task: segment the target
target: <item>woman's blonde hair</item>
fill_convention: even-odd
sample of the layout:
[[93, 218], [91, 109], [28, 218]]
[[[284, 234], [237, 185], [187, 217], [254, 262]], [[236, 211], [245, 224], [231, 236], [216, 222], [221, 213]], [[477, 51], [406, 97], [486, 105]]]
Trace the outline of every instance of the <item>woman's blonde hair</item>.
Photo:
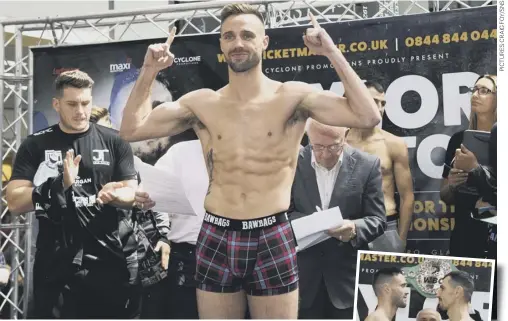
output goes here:
[[94, 106], [92, 109], [90, 118], [90, 122], [95, 123], [102, 119], [110, 123], [110, 117], [108, 109], [102, 107]]
[[[494, 84], [493, 93], [494, 95], [495, 93], [494, 102], [494, 123], [497, 122], [497, 76], [492, 74], [486, 74], [481, 76], [476, 80], [475, 85], [481, 79], [485, 78], [490, 80]], [[473, 130], [477, 130], [478, 126], [477, 122], [478, 122], [476, 113], [471, 109], [469, 120], [469, 129]]]

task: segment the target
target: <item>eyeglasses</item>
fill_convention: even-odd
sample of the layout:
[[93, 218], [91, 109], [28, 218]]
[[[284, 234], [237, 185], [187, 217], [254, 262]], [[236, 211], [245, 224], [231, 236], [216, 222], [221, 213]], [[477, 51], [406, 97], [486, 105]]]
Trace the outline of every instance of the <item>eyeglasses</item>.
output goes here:
[[477, 91], [478, 91], [479, 95], [485, 96], [486, 95], [491, 94], [489, 93], [494, 93], [493, 91], [487, 88], [483, 87], [474, 87], [472, 88], [468, 88], [470, 93], [473, 94]]
[[323, 152], [326, 148], [331, 154], [340, 150], [342, 146], [342, 144], [335, 144], [326, 146], [317, 144], [313, 144], [315, 145], [311, 145], [312, 149], [316, 152]]

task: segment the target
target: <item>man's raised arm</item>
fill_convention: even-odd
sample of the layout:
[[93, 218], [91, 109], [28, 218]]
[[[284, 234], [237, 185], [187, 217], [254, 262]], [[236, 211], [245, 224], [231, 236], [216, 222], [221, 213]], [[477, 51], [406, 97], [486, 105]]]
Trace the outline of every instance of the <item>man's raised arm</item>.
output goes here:
[[374, 128], [381, 120], [381, 115], [376, 105], [367, 88], [357, 74], [351, 67], [341, 52], [324, 29], [320, 27], [313, 15], [310, 14], [313, 27], [308, 29], [303, 37], [306, 46], [314, 53], [325, 56], [330, 60], [343, 84], [348, 98], [341, 97], [329, 91], [323, 91], [314, 89], [309, 85], [301, 83], [299, 91], [308, 93], [299, 106], [309, 111], [310, 116], [320, 122], [328, 125], [355, 128]]
[[193, 93], [188, 94], [182, 97], [176, 102], [169, 102], [161, 104], [152, 111], [151, 90], [153, 84], [159, 71], [167, 68], [173, 64], [174, 56], [169, 50], [170, 46], [175, 36], [176, 28], [173, 28], [166, 42], [162, 44], [154, 44], [149, 46], [144, 59], [144, 63], [138, 78], [126, 104], [123, 114], [120, 130], [120, 136], [127, 141], [140, 141], [152, 138], [157, 138], [175, 135], [191, 127], [195, 116], [192, 112], [186, 105]]

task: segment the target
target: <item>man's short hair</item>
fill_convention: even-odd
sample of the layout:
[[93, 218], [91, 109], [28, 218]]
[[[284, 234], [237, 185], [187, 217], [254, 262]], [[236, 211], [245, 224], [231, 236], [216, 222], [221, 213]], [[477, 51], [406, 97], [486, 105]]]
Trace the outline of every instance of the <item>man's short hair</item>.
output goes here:
[[[384, 89], [382, 85], [376, 81], [368, 80], [364, 82], [364, 85], [368, 88], [374, 88], [376, 91], [380, 93], [384, 93]], [[343, 97], [347, 98], [346, 93], [345, 91], [343, 94]]]
[[396, 267], [391, 267], [389, 268], [383, 268], [378, 270], [374, 275], [372, 284], [376, 295], [377, 297], [379, 294], [379, 287], [381, 284], [388, 283], [393, 277], [403, 273], [401, 269]]
[[244, 3], [240, 3], [236, 4], [229, 4], [225, 6], [222, 10], [220, 15], [221, 25], [223, 24], [226, 19], [232, 16], [247, 14], [252, 14], [259, 18], [260, 20], [263, 24], [264, 26], [264, 21], [262, 16], [258, 9], [251, 5]]
[[88, 88], [92, 88], [94, 83], [94, 82], [88, 74], [82, 71], [76, 70], [68, 71], [62, 73], [57, 77], [55, 81], [55, 85], [56, 93], [57, 97], [62, 97], [64, 89], [70, 87], [79, 89]]
[[376, 81], [368, 80], [369, 81], [365, 81], [364, 83], [367, 88], [374, 88], [377, 92], [382, 93], [384, 93], [384, 89], [382, 85]]
[[450, 277], [450, 283], [455, 289], [458, 285], [462, 287], [464, 291], [464, 298], [468, 304], [471, 300], [474, 290], [475, 285], [473, 279], [467, 272], [463, 271], [452, 271], [443, 277], [443, 281], [446, 277]]
[[102, 107], [98, 107], [94, 106], [92, 109], [90, 118], [90, 122], [95, 123], [104, 118], [109, 118], [109, 113], [108, 109]]

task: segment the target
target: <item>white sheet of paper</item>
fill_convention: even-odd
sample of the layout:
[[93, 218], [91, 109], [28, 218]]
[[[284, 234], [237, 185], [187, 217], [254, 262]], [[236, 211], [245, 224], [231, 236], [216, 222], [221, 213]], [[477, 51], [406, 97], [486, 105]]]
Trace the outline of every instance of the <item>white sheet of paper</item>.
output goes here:
[[328, 239], [332, 237], [330, 236], [324, 232], [320, 232], [309, 236], [302, 238], [304, 239], [297, 240], [298, 245], [297, 250], [299, 252], [311, 247], [322, 242], [327, 240]]
[[325, 231], [330, 229], [339, 227], [342, 223], [343, 219], [339, 206], [322, 211], [316, 212], [310, 215], [305, 216], [292, 221], [293, 230], [297, 239], [303, 239], [303, 238], [316, 233]]
[[135, 158], [135, 167], [140, 173], [143, 189], [149, 194], [151, 199], [157, 203], [152, 210], [160, 212], [187, 215], [196, 215], [196, 214], [188, 199], [183, 187], [181, 179], [173, 173], [150, 165], [143, 162], [137, 158]]
[[298, 245], [298, 250], [301, 251], [304, 249], [317, 244], [329, 238], [329, 236], [324, 232], [330, 229], [337, 228], [341, 226], [343, 222], [343, 218], [339, 206], [322, 211], [319, 211], [312, 214], [292, 221], [292, 225]]

